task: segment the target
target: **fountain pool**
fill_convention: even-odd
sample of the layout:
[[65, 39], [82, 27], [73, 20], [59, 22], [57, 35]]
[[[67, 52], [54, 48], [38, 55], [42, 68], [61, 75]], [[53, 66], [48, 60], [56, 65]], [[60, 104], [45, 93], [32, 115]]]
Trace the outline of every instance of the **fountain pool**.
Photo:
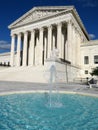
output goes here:
[[[51, 108], [48, 103], [49, 99], [48, 100], [49, 97], [47, 93], [32, 93], [30, 94], [16, 94], [10, 95], [0, 96], [0, 130], [97, 130], [98, 128], [98, 98], [93, 97], [85, 96], [70, 94], [61, 94], [59, 95], [59, 99], [61, 103], [60, 105], [58, 104], [52, 104]], [[56, 99], [57, 95], [55, 94], [52, 95], [56, 102]]]

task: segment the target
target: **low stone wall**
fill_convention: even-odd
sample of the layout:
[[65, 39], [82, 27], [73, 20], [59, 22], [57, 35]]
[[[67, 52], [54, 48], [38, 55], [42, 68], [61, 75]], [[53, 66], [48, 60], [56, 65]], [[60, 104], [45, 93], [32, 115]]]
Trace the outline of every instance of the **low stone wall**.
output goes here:
[[[66, 83], [70, 82], [74, 82], [74, 81], [77, 77], [80, 71], [80, 68], [73, 66], [70, 64], [63, 62], [59, 60], [46, 60], [45, 65], [46, 70], [48, 77], [52, 77], [51, 76], [55, 79], [53, 79], [53, 82], [57, 81], [55, 82], [66, 82]], [[48, 75], [52, 75], [50, 76]]]
[[10, 53], [1, 53], [0, 56], [0, 66], [9, 66], [10, 64]]
[[0, 66], [0, 71], [1, 71], [10, 67], [6, 66]]

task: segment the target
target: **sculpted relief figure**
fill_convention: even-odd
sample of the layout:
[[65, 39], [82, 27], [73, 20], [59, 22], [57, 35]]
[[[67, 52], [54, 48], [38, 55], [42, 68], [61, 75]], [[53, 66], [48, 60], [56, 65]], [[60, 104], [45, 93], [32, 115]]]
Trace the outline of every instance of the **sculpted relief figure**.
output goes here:
[[56, 48], [52, 50], [50, 54], [50, 59], [58, 59], [59, 55], [59, 52], [57, 48]]

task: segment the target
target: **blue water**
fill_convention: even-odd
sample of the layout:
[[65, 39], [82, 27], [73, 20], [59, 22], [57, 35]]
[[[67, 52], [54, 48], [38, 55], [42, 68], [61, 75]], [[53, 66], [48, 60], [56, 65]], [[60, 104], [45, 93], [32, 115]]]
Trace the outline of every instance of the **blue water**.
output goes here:
[[[54, 102], [57, 100], [57, 95], [54, 95], [53, 98], [53, 103], [51, 107], [49, 105], [49, 95], [47, 94], [18, 94], [14, 95], [0, 96], [0, 130], [98, 130], [98, 98], [94, 98], [86, 96], [75, 95], [67, 94], [60, 94], [59, 97], [59, 102], [55, 104]], [[59, 104], [60, 102], [60, 106]]]

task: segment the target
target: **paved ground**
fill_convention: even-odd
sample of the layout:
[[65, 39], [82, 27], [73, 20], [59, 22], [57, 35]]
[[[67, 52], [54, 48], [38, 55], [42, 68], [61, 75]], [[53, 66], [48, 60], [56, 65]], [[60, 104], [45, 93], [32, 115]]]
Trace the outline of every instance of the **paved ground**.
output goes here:
[[56, 90], [57, 89], [64, 92], [67, 92], [83, 94], [85, 95], [85, 94], [87, 95], [98, 96], [98, 88], [88, 88], [90, 87], [86, 85], [74, 84], [69, 84], [61, 83], [63, 84], [59, 83], [50, 85], [50, 84], [39, 83], [35, 83], [19, 82], [11, 82], [5, 81], [7, 82], [3, 81], [0, 81], [0, 93], [1, 95], [4, 94], [8, 93], [25, 92], [39, 91], [42, 90], [48, 90], [52, 87], [53, 90]]

